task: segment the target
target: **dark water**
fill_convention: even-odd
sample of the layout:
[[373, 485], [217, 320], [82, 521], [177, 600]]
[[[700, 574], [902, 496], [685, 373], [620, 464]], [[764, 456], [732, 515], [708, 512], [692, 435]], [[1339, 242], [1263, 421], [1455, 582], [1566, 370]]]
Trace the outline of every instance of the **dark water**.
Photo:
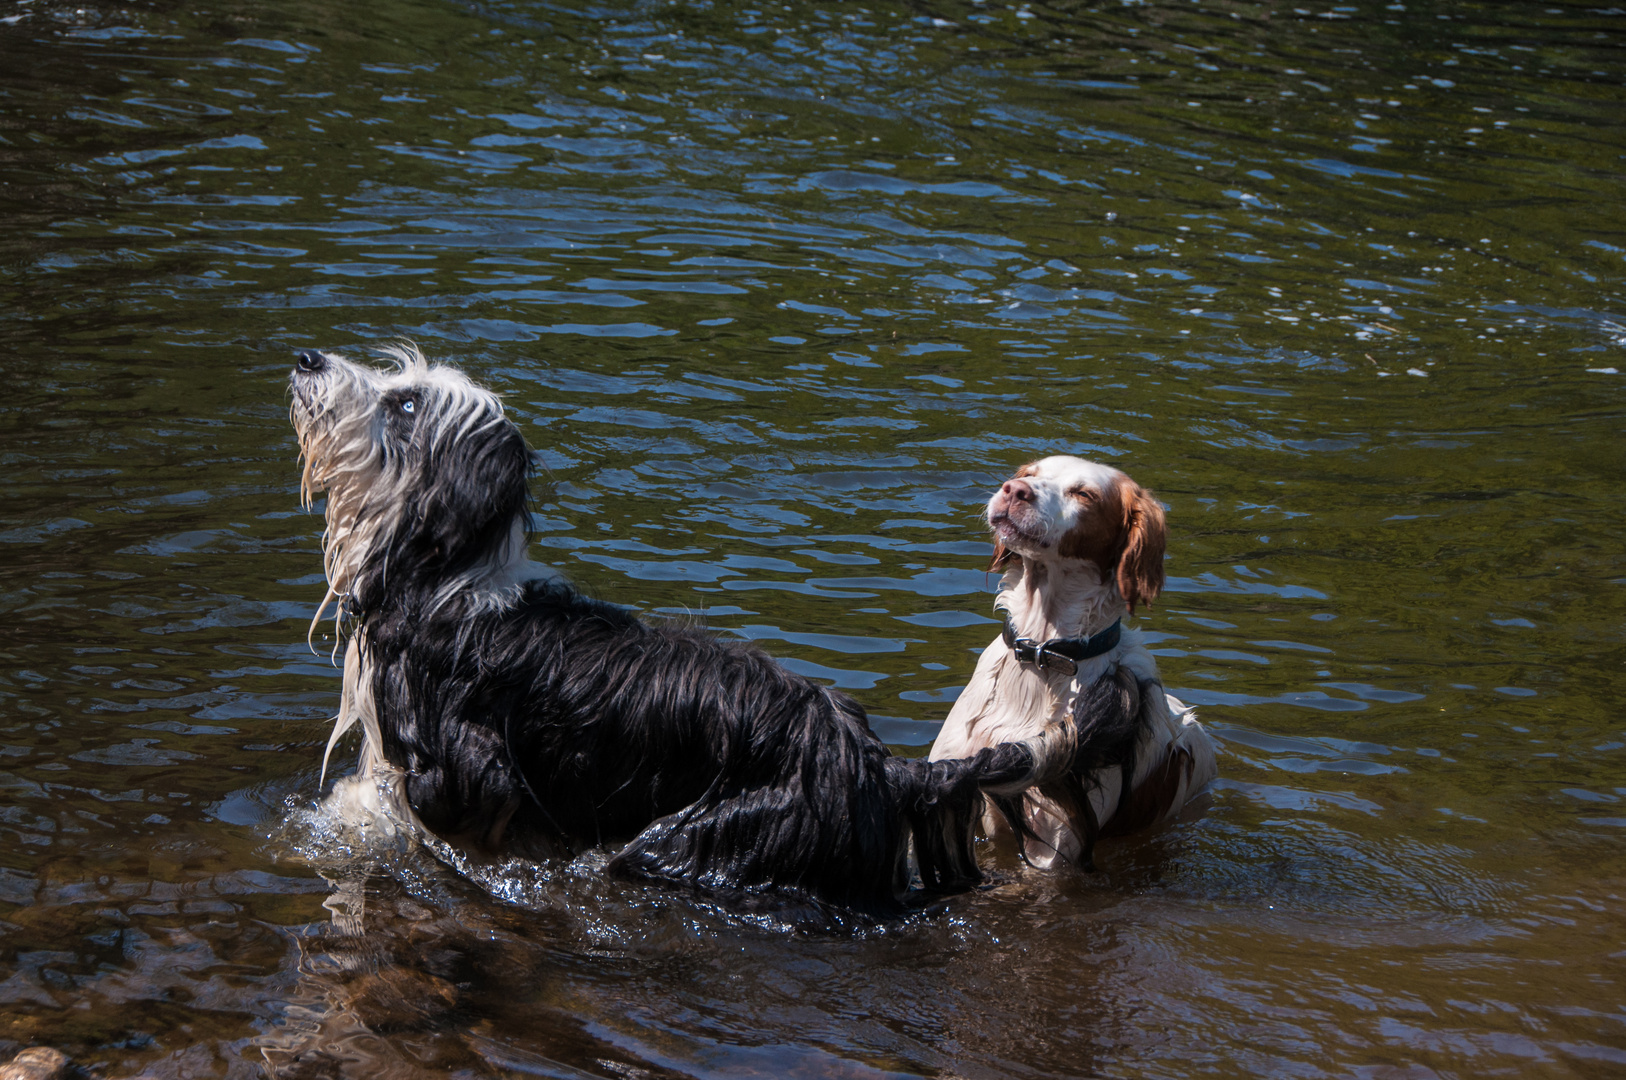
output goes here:
[[[623, 1076], [1594, 1077], [1626, 1067], [1625, 443], [1626, 351], [1626, 7], [1595, 4], [873, 4], [165, 3], [78, 7], [4, 0], [0, 34], [0, 1041], [52, 1043], [102, 1075]], [[864, 934], [802, 934], [601, 877], [595, 857], [472, 883], [425, 854], [349, 847], [309, 813], [338, 673], [303, 642], [321, 588], [317, 517], [299, 511], [284, 382], [296, 346], [353, 350], [406, 337], [497, 387], [550, 468], [536, 551], [597, 595], [654, 613], [695, 613], [859, 697], [888, 741], [919, 754], [992, 633], [979, 504], [1013, 465], [1046, 452], [1075, 452], [1123, 466], [1169, 504], [1171, 589], [1148, 618], [1168, 682], [1223, 739], [1222, 778], [1204, 815], [1105, 851], [1093, 877], [1035, 874], [989, 851], [999, 882], [920, 922]]]

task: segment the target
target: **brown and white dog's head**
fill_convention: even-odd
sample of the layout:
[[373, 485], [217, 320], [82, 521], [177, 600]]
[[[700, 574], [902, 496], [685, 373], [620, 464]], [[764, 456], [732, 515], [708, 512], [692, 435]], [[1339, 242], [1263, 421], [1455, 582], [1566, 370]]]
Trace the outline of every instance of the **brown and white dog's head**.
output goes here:
[[1115, 583], [1131, 613], [1141, 602], [1149, 606], [1164, 585], [1165, 522], [1162, 506], [1152, 493], [1115, 468], [1069, 456], [1052, 456], [1026, 464], [990, 498], [985, 515], [996, 542], [991, 569], [1001, 569], [1014, 557], [1043, 562], [1088, 561], [1100, 571], [1102, 584]]

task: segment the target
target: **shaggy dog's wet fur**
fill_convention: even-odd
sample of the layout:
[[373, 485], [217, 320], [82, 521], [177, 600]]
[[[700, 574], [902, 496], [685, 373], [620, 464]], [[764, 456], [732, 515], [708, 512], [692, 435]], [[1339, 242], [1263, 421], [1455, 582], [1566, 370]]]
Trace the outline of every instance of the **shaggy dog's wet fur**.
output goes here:
[[957, 760], [928, 761], [894, 758], [871, 731], [857, 702], [787, 671], [762, 652], [679, 624], [648, 624], [619, 607], [585, 597], [526, 556], [531, 455], [497, 398], [451, 368], [426, 363], [414, 349], [393, 350], [394, 370], [379, 370], [316, 351], [301, 353], [291, 383], [306, 497], [326, 491], [325, 571], [347, 640], [343, 697], [333, 739], [358, 723], [364, 732], [360, 768], [328, 797], [341, 812], [379, 816], [468, 849], [536, 855], [566, 854], [604, 844], [620, 845], [612, 870], [729, 896], [768, 891], [878, 915], [902, 910], [927, 895], [966, 887], [980, 879], [971, 844], [984, 793], [1012, 797], [1065, 771], [1077, 755], [1077, 725], [1069, 715], [1019, 741], [1002, 742]]

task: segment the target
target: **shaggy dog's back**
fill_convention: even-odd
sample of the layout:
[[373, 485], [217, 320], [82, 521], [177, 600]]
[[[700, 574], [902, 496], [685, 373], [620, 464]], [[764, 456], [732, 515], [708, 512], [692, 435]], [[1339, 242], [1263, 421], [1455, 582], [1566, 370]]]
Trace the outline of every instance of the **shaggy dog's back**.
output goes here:
[[[403, 615], [370, 623], [366, 643], [378, 712], [397, 719], [382, 726], [384, 754], [405, 769], [408, 798], [424, 825], [444, 837], [495, 847], [509, 835], [571, 848], [644, 838], [619, 856], [626, 869], [715, 887], [804, 886], [823, 881], [820, 898], [845, 905], [894, 890], [893, 869], [907, 838], [886, 781], [886, 751], [856, 703], [790, 673], [752, 646], [723, 642], [696, 628], [647, 625], [622, 609], [581, 596], [560, 583], [538, 583], [510, 608], [467, 616], [453, 608], [425, 623]], [[865, 867], [882, 880], [861, 880]]]

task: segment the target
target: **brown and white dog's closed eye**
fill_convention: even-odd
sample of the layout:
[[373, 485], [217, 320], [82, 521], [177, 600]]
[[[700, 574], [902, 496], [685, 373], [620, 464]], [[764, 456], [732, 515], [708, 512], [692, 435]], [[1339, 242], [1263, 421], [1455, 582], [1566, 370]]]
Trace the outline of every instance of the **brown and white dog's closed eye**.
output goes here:
[[[1068, 456], [1054, 456], [1025, 465], [991, 497], [985, 514], [996, 543], [992, 568], [1004, 571], [996, 604], [1007, 622], [1003, 633], [986, 648], [933, 745], [932, 759], [960, 758], [997, 743], [1030, 737], [1085, 708], [1083, 700], [1097, 680], [1107, 677], [1126, 689], [1134, 710], [1120, 756], [1076, 780], [1072, 796], [1060, 789], [1029, 790], [1007, 808], [1019, 814], [1026, 859], [1041, 868], [1069, 862], [1088, 866], [1096, 838], [1122, 835], [1173, 817], [1217, 775], [1214, 745], [1191, 709], [1163, 691], [1154, 660], [1137, 631], [1120, 626], [1121, 616], [1155, 600], [1164, 583], [1165, 522], [1162, 507], [1151, 493], [1114, 468]], [[1000, 820], [989, 812], [984, 828], [998, 832]]]

